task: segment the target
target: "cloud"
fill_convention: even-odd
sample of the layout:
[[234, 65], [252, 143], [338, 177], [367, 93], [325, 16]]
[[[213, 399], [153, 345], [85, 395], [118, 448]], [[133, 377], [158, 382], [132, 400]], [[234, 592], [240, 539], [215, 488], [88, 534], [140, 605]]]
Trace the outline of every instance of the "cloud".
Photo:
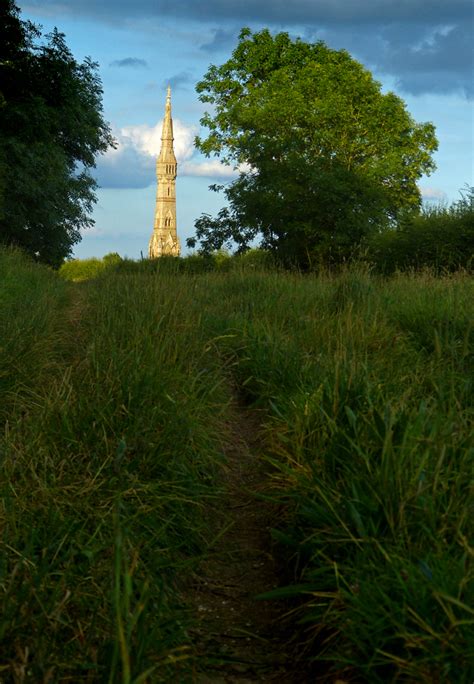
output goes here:
[[463, 91], [467, 98], [473, 98], [474, 92], [472, 50], [472, 28], [467, 24], [451, 27], [440, 27], [436, 30], [419, 45], [411, 46], [404, 50], [400, 48], [392, 48], [390, 56], [391, 73], [400, 72], [398, 84], [403, 91], [416, 95], [423, 92], [442, 93], [454, 90]]
[[199, 3], [194, 0], [119, 0], [80, 0], [18, 0], [24, 10], [39, 14], [73, 15], [87, 17], [111, 24], [123, 23], [137, 27], [149, 26], [158, 21], [185, 22], [190, 20], [200, 25], [207, 24], [205, 36], [201, 41], [200, 50], [205, 53], [229, 52], [235, 44], [239, 26], [249, 25], [256, 29], [266, 25], [276, 31], [287, 30], [292, 33], [325, 40], [331, 47], [345, 48], [378, 74], [392, 76], [401, 90], [411, 94], [464, 92], [467, 97], [473, 97], [472, 72], [473, 68], [472, 47], [473, 14], [471, 0], [292, 0], [203, 0]]
[[107, 230], [106, 232], [102, 227], [95, 226], [97, 225], [93, 225], [84, 230], [87, 230], [87, 235], [97, 237], [102, 237], [107, 234]]
[[182, 164], [181, 169], [182, 175], [215, 178], [235, 178], [238, 174], [232, 167], [224, 165], [218, 159], [195, 162], [197, 161], [187, 161]]
[[330, 46], [338, 49], [344, 48], [379, 76], [389, 76], [394, 79], [398, 90], [404, 93], [416, 95], [427, 93], [439, 94], [462, 93], [468, 98], [472, 98], [474, 94], [472, 75], [473, 71], [472, 40], [472, 22], [467, 20], [458, 24], [407, 24], [396, 22], [381, 26], [375, 30], [370, 27], [361, 27], [358, 32], [344, 28], [338, 30], [320, 29], [315, 32], [307, 29], [305, 39], [311, 41], [323, 39]]
[[[99, 157], [95, 174], [101, 188], [144, 188], [156, 183], [156, 174], [155, 170], [156, 160], [160, 150], [162, 123], [160, 122], [153, 126], [144, 125], [128, 126], [114, 130], [114, 135], [118, 143], [117, 149], [110, 149], [103, 155]], [[213, 178], [228, 178], [236, 176], [236, 172], [216, 160], [207, 160], [191, 159], [195, 153], [194, 144], [194, 138], [197, 131], [194, 126], [187, 126], [175, 118], [174, 123], [174, 148], [178, 163], [178, 175], [193, 176], [203, 176]]]
[[[122, 140], [122, 144], [130, 145], [142, 154], [147, 155], [153, 159], [159, 154], [161, 143], [162, 122], [158, 122], [155, 126], [151, 127], [145, 124], [134, 126], [130, 126], [120, 129], [120, 136]], [[178, 119], [174, 119], [173, 123], [174, 139], [174, 148], [178, 163], [192, 156], [194, 149], [194, 138], [197, 130], [192, 126], [188, 126], [184, 124]]]
[[149, 66], [146, 61], [142, 59], [129, 57], [119, 60], [115, 60], [109, 64], [112, 67], [122, 67], [141, 68]]
[[441, 189], [428, 186], [420, 186], [419, 188], [423, 200], [433, 202], [446, 202], [447, 196], [445, 192]]
[[100, 187], [105, 188], [146, 188], [154, 182], [154, 164], [152, 158], [142, 154], [125, 138], [122, 137], [115, 132], [115, 136], [119, 143], [118, 150], [110, 150], [98, 158], [97, 162], [97, 166], [94, 174]]
[[[141, 125], [124, 127], [113, 131], [115, 137], [118, 143], [117, 149], [110, 149], [103, 155], [99, 157], [96, 170], [96, 175], [99, 185], [106, 188], [140, 188], [147, 187], [156, 182], [155, 170], [156, 158], [160, 151], [162, 123], [158, 122], [155, 126]], [[174, 148], [178, 163], [190, 158], [194, 151], [194, 139], [196, 132], [195, 128], [185, 125], [175, 118], [174, 122]]]
[[203, 0], [199, 3], [194, 0], [138, 0], [103, 0], [99, 3], [94, 0], [25, 0], [21, 3], [26, 10], [52, 10], [64, 14], [88, 15], [107, 21], [113, 21], [118, 18], [129, 19], [173, 17], [181, 20], [190, 19], [217, 23], [221, 20], [230, 20], [241, 25], [246, 22], [263, 22], [268, 25], [349, 24], [356, 26], [363, 24], [375, 25], [395, 21], [406, 21], [421, 24], [450, 22], [462, 18], [468, 21], [472, 15], [471, 0], [350, 0], [294, 0], [290, 2], [285, 0]]
[[181, 89], [185, 85], [193, 82], [193, 78], [191, 73], [187, 71], [183, 71], [170, 77], [162, 82], [162, 88], [165, 89], [169, 85], [173, 90], [177, 90]]
[[224, 50], [226, 51], [237, 42], [238, 29], [226, 30], [221, 28], [211, 29], [211, 38], [206, 42], [201, 44], [200, 49], [205, 52], [210, 53], [220, 52]]

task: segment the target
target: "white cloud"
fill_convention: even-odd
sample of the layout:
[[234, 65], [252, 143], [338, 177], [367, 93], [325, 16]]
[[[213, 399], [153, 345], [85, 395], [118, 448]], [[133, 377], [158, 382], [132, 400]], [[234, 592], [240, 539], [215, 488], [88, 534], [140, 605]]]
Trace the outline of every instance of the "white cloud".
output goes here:
[[[139, 152], [155, 159], [159, 153], [161, 142], [162, 123], [160, 122], [151, 127], [145, 124], [125, 127], [118, 132], [118, 137], [119, 145], [133, 147]], [[177, 119], [173, 120], [174, 142], [174, 148], [178, 163], [191, 157], [194, 151], [194, 138], [197, 132], [196, 128], [192, 126], [187, 126]]]
[[443, 202], [447, 200], [447, 196], [445, 192], [438, 188], [427, 186], [420, 186], [419, 189], [421, 193], [423, 200], [432, 201], [436, 201]]
[[[156, 182], [155, 169], [155, 163], [161, 147], [161, 139], [162, 123], [158, 122], [154, 127], [146, 124], [122, 127], [113, 131], [117, 144], [116, 150], [111, 148], [99, 158], [97, 166], [97, 177], [100, 186], [106, 188], [133, 188], [146, 187]], [[232, 178], [238, 174], [231, 167], [223, 165], [218, 159], [204, 160], [198, 156], [194, 147], [194, 139], [198, 128], [183, 123], [176, 118], [173, 122], [174, 132], [174, 148], [178, 163], [178, 175], [217, 178]]]
[[238, 174], [232, 167], [224, 165], [217, 159], [212, 160], [200, 161], [185, 161], [181, 167], [181, 172], [183, 175], [196, 176], [205, 176], [213, 178], [235, 178]]
[[154, 173], [154, 161], [152, 157], [141, 152], [126, 138], [114, 131], [115, 136], [119, 146], [115, 149], [109, 149], [105, 154], [100, 156], [97, 161], [97, 167], [95, 173], [99, 186], [105, 188], [142, 188], [147, 187], [156, 181]]
[[91, 236], [97, 237], [101, 237], [107, 234], [105, 230], [103, 228], [96, 226], [98, 225], [94, 225], [87, 228], [87, 234]]

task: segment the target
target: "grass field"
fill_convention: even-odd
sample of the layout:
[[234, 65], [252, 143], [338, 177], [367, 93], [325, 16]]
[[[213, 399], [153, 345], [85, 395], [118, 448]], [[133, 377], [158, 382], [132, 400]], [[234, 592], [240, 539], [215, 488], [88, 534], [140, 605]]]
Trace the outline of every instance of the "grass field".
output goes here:
[[268, 495], [280, 503], [274, 534], [281, 560], [281, 587], [268, 595], [293, 602], [292, 629], [303, 659], [326, 662], [327, 681], [468, 683], [474, 679], [473, 328], [474, 280], [463, 273], [440, 279], [424, 274], [378, 279], [356, 268], [336, 276], [298, 275], [248, 269], [194, 274], [143, 264], [127, 264], [84, 283], [69, 283], [12, 252], [0, 252], [0, 390], [1, 438], [0, 681], [102, 681], [117, 682], [192, 681], [201, 666], [190, 634], [191, 620], [182, 589], [212, 540], [208, 511], [215, 505], [233, 391], [264, 412], [265, 457], [270, 465]]

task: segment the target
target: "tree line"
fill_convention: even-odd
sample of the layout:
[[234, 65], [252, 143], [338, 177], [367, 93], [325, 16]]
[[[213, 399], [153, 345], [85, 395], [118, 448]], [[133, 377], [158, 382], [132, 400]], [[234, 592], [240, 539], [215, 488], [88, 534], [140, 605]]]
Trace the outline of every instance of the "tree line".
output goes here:
[[[339, 264], [367, 250], [385, 263], [384, 270], [442, 259], [452, 268], [472, 263], [474, 238], [472, 189], [451, 208], [439, 208], [424, 214], [417, 180], [435, 169], [433, 154], [438, 146], [433, 123], [415, 123], [402, 99], [391, 92], [384, 93], [379, 82], [345, 50], [332, 50], [324, 42], [309, 43], [284, 33], [256, 32], [243, 28], [231, 57], [220, 66], [211, 65], [196, 89], [202, 102], [211, 106], [200, 122], [208, 134], [196, 138], [196, 147], [207, 156], [215, 156], [235, 169], [237, 177], [226, 185], [211, 185], [213, 191], [223, 192], [226, 204], [215, 217], [203, 213], [195, 223], [195, 235], [186, 243], [203, 255], [227, 248], [242, 253], [257, 245], [270, 253], [279, 263], [304, 269]], [[37, 259], [58, 268], [93, 221], [90, 215], [96, 196], [97, 184], [92, 174], [96, 155], [115, 143], [102, 112], [102, 87], [97, 64], [88, 58], [82, 64], [75, 59], [58, 29], [45, 37], [33, 23], [22, 20], [14, 0], [5, 0], [1, 7], [0, 84], [0, 242], [19, 246]], [[429, 259], [416, 257], [420, 252], [422, 239], [428, 239]]]

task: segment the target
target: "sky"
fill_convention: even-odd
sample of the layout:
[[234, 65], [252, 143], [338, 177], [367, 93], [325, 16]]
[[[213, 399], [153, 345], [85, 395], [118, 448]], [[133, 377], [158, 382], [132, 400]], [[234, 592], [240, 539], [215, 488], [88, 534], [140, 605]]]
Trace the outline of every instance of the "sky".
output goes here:
[[280, 0], [16, 0], [24, 18], [42, 26], [45, 33], [56, 27], [66, 35], [66, 42], [78, 61], [88, 56], [98, 63], [103, 86], [104, 118], [108, 121], [119, 146], [97, 158], [98, 199], [93, 215], [95, 226], [85, 231], [73, 254], [77, 258], [100, 257], [112, 251], [134, 259], [146, 254], [153, 225], [156, 188], [155, 162], [158, 155], [167, 84], [171, 85], [176, 157], [178, 161], [177, 198], [178, 233], [185, 251], [186, 238], [194, 234], [194, 222], [202, 213], [215, 214], [225, 203], [223, 196], [209, 190], [209, 184], [229, 182], [232, 171], [214, 158], [206, 159], [194, 147], [194, 137], [202, 131], [200, 120], [206, 110], [195, 92], [195, 84], [204, 76], [210, 64], [222, 65], [231, 55], [243, 25], [257, 31], [267, 26], [272, 32], [284, 31], [309, 42], [323, 40], [330, 48], [348, 50], [352, 56], [371, 70], [385, 92], [392, 90], [404, 100], [415, 121], [435, 123], [440, 148], [434, 157], [438, 168], [431, 176], [420, 178], [419, 186], [425, 201], [452, 203], [466, 184], [474, 185], [473, 160], [474, 123], [472, 106], [474, 93], [473, 45], [474, 11], [471, 0]]

